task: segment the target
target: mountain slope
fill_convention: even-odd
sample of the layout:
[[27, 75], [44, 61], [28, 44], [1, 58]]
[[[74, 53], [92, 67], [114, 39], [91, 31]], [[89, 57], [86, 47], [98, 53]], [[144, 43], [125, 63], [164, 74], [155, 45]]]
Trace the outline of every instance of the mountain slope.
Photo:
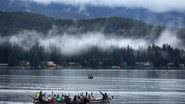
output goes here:
[[20, 12], [0, 12], [0, 34], [3, 36], [14, 34], [20, 31], [25, 30], [34, 30], [45, 33], [51, 31], [49, 30], [53, 28], [53, 26], [57, 27], [57, 32], [61, 34], [66, 33], [74, 34], [78, 34], [90, 32], [101, 32], [110, 35], [114, 34], [115, 35], [120, 35], [125, 37], [142, 38], [153, 38], [159, 35], [163, 29], [163, 27], [149, 25], [139, 21], [128, 19], [118, 17], [102, 18], [93, 19], [85, 20], [68, 20], [56, 19], [44, 16], [37, 14], [28, 13]]
[[33, 14], [20, 12], [0, 12], [0, 34], [5, 35], [9, 35], [20, 31], [24, 29], [29, 30], [35, 30], [43, 32], [45, 32], [52, 27], [52, 23], [54, 19], [50, 18], [40, 15]]
[[23, 2], [18, 0], [14, 1], [10, 0], [3, 1], [1, 0], [0, 3], [0, 10], [5, 11], [19, 11], [28, 12], [37, 13], [56, 18], [71, 19], [89, 19], [106, 17], [110, 17], [114, 16], [128, 18], [139, 20], [155, 25], [167, 26], [172, 27], [185, 27], [185, 13], [181, 12], [171, 12], [157, 13], [150, 11], [146, 9], [140, 8], [123, 8], [125, 7], [117, 8], [102, 7], [90, 6], [81, 7], [79, 6], [75, 6], [62, 4], [58, 4], [52, 3], [48, 5], [39, 4], [34, 2], [29, 1], [27, 2]]

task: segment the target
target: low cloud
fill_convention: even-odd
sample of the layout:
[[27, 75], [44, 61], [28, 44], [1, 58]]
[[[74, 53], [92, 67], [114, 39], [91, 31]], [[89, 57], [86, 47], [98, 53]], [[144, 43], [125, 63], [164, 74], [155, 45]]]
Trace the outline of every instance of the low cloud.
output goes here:
[[43, 46], [46, 50], [51, 51], [51, 47], [56, 47], [62, 54], [67, 55], [71, 55], [78, 54], [86, 52], [90, 49], [94, 47], [95, 47], [103, 51], [109, 50], [113, 48], [125, 48], [128, 46], [133, 47], [131, 48], [137, 49], [142, 46], [143, 47], [147, 46], [148, 43], [143, 39], [134, 39], [115, 36], [106, 36], [105, 34], [97, 32], [93, 32], [81, 34], [59, 34], [51, 35], [51, 33], [45, 34], [45, 37], [44, 34], [34, 31], [23, 31], [18, 34], [13, 35], [9, 37], [4, 38], [0, 38], [1, 40], [8, 41], [12, 44], [15, 44], [20, 46], [26, 50], [28, 50], [37, 43], [41, 46]]
[[[163, 44], [168, 44], [175, 48], [179, 48], [183, 49], [184, 47], [182, 44], [182, 42], [177, 36], [175, 31], [167, 30], [161, 33], [161, 35], [156, 39], [152, 42], [149, 40], [145, 40], [143, 36], [143, 38], [136, 39], [132, 38], [126, 38], [123, 36], [107, 35], [103, 33], [97, 32], [93, 32], [81, 34], [56, 34], [56, 32], [50, 32], [53, 31], [57, 31], [55, 30], [49, 30], [51, 31], [47, 33], [49, 34], [44, 34], [34, 31], [29, 31], [25, 30], [9, 37], [3, 37], [0, 38], [1, 42], [2, 43], [7, 41], [14, 45], [18, 45], [26, 50], [28, 50], [36, 44], [40, 44], [39, 45], [44, 47], [47, 51], [53, 51], [51, 50], [52, 48], [50, 47], [55, 47], [64, 55], [76, 55], [84, 53], [95, 47], [103, 51], [107, 51], [113, 49], [118, 48], [120, 49], [125, 48], [128, 46], [132, 47], [134, 49], [145, 48], [154, 43], [155, 44], [161, 47], [162, 47]], [[50, 34], [53, 33], [55, 34]]]
[[115, 7], [120, 7], [137, 8], [144, 8], [148, 9], [152, 11], [159, 12], [175, 11], [179, 11], [184, 12], [185, 10], [185, 1], [183, 0], [112, 0], [114, 1], [110, 0], [30, 0], [32, 1], [44, 4], [56, 3], [60, 3], [70, 5], [78, 6], [82, 6], [82, 7], [90, 5], [91, 6], [98, 6]]
[[145, 40], [141, 39], [131, 39], [122, 37], [118, 37], [112, 36], [113, 37], [107, 36], [103, 35], [105, 34], [99, 33], [88, 33], [84, 34], [78, 35], [73, 35], [65, 34], [61, 36], [49, 37], [46, 38], [40, 41], [40, 45], [46, 47], [47, 49], [51, 46], [54, 46], [60, 49], [61, 53], [67, 55], [79, 54], [80, 53], [86, 52], [90, 49], [94, 47], [96, 47], [101, 50], [104, 51], [109, 50], [113, 48], [124, 48], [128, 46], [130, 46], [134, 48], [134, 49], [138, 49], [141, 46], [146, 46], [147, 44]]
[[177, 32], [172, 30], [166, 30], [162, 32], [160, 36], [156, 41], [155, 44], [161, 47], [164, 45], [162, 44], [168, 44], [176, 48], [184, 49], [183, 43], [182, 40], [180, 40], [177, 36]]

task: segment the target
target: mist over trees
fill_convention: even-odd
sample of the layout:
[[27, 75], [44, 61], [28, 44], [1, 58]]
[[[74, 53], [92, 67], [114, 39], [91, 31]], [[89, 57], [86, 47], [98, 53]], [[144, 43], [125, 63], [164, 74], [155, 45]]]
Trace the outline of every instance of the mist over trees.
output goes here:
[[[88, 52], [81, 54], [70, 56], [63, 55], [57, 47], [51, 47], [49, 52], [44, 48], [46, 47], [41, 46], [37, 43], [29, 49], [24, 49], [21, 46], [7, 42], [2, 42], [0, 45], [0, 63], [8, 63], [9, 66], [18, 66], [21, 61], [29, 61], [30, 65], [35, 68], [40, 66], [44, 62], [49, 61], [53, 61], [57, 64], [63, 66], [68, 66], [69, 62], [77, 63], [85, 68], [108, 68], [111, 66], [126, 66], [131, 68], [138, 67], [139, 64], [144, 63], [150, 63], [154, 67], [158, 67], [163, 68], [167, 67], [172, 62], [174, 67], [179, 67], [180, 64], [185, 64], [185, 54], [184, 50], [173, 48], [169, 45], [165, 44], [161, 47], [159, 47], [153, 44], [145, 48], [134, 49], [129, 46], [124, 48], [112, 48], [111, 50], [103, 51], [96, 47], [91, 48]], [[58, 27], [56, 33], [62, 34], [66, 33], [73, 34], [81, 34], [89, 32], [101, 32], [107, 35], [111, 35], [113, 34], [117, 36], [122, 36], [136, 39], [141, 38], [149, 39], [151, 41], [158, 37], [165, 28], [160, 26], [153, 26], [149, 24], [144, 23], [140, 21], [115, 17], [104, 18], [100, 18], [88, 20], [58, 20], [40, 15], [20, 12], [0, 12], [0, 37], [6, 37], [11, 36], [20, 32], [24, 30], [34, 30], [43, 33], [42, 35], [49, 33], [51, 28], [54, 26]], [[179, 37], [181, 37], [184, 41], [184, 29], [179, 29], [177, 33]], [[54, 36], [55, 34], [50, 33]]]

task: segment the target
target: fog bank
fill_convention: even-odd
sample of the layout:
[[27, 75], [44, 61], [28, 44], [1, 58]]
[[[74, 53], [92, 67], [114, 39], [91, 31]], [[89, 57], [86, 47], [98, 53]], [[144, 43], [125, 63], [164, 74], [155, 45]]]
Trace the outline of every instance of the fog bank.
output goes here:
[[[27, 50], [28, 50], [33, 46], [36, 44], [40, 44], [39, 45], [44, 47], [46, 50], [51, 51], [51, 47], [55, 47], [64, 55], [75, 55], [87, 52], [91, 49], [95, 47], [103, 51], [106, 51], [117, 48], [125, 48], [129, 46], [133, 48], [133, 49], [137, 49], [141, 47], [145, 48], [154, 43], [155, 44], [161, 47], [162, 47], [163, 44], [168, 44], [175, 48], [184, 48], [181, 40], [177, 38], [176, 32], [168, 30], [163, 31], [160, 36], [152, 42], [150, 41], [152, 40], [147, 40], [143, 37], [138, 39], [132, 38], [125, 38], [124, 36], [108, 35], [98, 32], [92, 32], [81, 34], [66, 34], [68, 33], [62, 34], [56, 34], [54, 33], [56, 32], [51, 32], [52, 30], [47, 34], [43, 34], [35, 31], [29, 31], [25, 30], [9, 37], [1, 37], [0, 39], [0, 43], [6, 42], [10, 42], [11, 44], [15, 44]], [[55, 34], [51, 34], [51, 33], [53, 33]]]
[[86, 6], [90, 5], [91, 6], [104, 6], [113, 8], [114, 7], [120, 7], [137, 8], [143, 8], [156, 12], [162, 12], [175, 11], [179, 11], [184, 12], [185, 10], [185, 1], [183, 0], [113, 0], [115, 1], [109, 0], [30, 0], [28, 1], [33, 1], [39, 3], [47, 5], [53, 3], [60, 3], [69, 5], [78, 6], [82, 7], [83, 8]]

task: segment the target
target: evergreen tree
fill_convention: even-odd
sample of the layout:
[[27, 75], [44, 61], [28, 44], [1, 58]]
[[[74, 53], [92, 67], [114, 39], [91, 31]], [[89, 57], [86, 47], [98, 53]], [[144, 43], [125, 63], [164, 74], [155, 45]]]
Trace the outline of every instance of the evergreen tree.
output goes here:
[[30, 53], [30, 65], [35, 68], [38, 68], [40, 64], [39, 50], [39, 45], [37, 44], [31, 48]]

